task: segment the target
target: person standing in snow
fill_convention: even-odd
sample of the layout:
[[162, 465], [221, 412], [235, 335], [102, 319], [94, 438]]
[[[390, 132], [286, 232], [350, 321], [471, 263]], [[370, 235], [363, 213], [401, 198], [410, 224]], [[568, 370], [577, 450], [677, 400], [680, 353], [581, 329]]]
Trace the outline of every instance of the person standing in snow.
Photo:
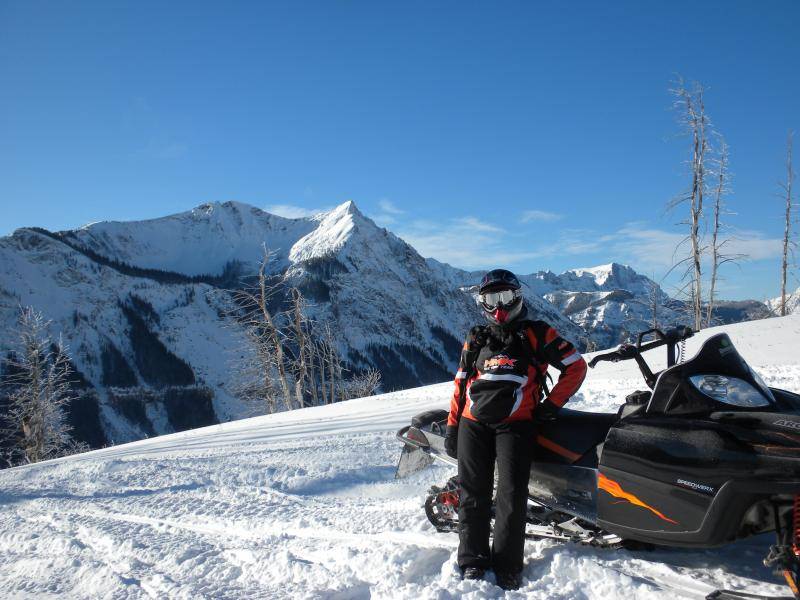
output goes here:
[[[490, 325], [471, 328], [463, 347], [448, 419], [445, 443], [447, 453], [458, 460], [458, 474], [460, 486], [458, 563], [464, 579], [482, 579], [487, 569], [494, 570], [498, 586], [508, 590], [520, 588], [523, 563], [528, 487], [537, 422], [552, 420], [560, 408], [579, 388], [586, 376], [587, 364], [575, 347], [546, 322], [529, 319], [517, 277], [509, 271], [497, 268], [486, 274], [480, 284], [477, 299]], [[494, 537], [491, 548], [489, 542], [495, 460], [498, 468]], [[560, 369], [559, 378], [546, 400], [542, 399], [549, 364]]]

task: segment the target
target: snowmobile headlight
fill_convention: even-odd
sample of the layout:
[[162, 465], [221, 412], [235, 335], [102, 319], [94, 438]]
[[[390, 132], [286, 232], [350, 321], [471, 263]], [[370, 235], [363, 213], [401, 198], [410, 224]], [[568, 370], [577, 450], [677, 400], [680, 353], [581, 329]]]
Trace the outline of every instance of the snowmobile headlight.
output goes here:
[[697, 375], [689, 377], [690, 382], [703, 394], [717, 401], [739, 407], [758, 407], [769, 406], [770, 402], [759, 390], [749, 383], [736, 377], [708, 374], [710, 375]]
[[772, 402], [775, 402], [775, 398], [771, 391], [767, 385], [764, 381], [758, 374], [758, 373], [748, 366], [751, 375], [760, 387], [762, 393], [768, 397]]

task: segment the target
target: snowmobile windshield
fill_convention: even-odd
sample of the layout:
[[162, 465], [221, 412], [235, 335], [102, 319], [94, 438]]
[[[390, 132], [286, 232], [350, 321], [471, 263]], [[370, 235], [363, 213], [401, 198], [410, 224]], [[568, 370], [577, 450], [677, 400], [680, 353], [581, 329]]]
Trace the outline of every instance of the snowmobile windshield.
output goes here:
[[663, 371], [659, 376], [647, 411], [674, 414], [704, 413], [722, 410], [756, 410], [771, 406], [776, 402], [772, 393], [760, 377], [751, 368], [738, 352], [726, 334], [718, 334], [708, 339], [694, 358]]

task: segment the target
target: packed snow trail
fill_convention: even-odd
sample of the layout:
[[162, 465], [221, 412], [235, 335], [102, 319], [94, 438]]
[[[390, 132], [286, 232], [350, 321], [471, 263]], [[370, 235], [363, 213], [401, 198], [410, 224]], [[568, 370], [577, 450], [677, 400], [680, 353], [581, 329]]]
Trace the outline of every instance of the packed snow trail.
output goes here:
[[[136, 442], [63, 459], [0, 472], [0, 598], [332, 598], [424, 598], [671, 599], [700, 599], [718, 587], [782, 596], [787, 591], [760, 563], [772, 537], [761, 537], [714, 551], [657, 550], [649, 553], [599, 549], [545, 541], [527, 542], [523, 589], [505, 594], [490, 581], [460, 581], [455, 561], [457, 535], [435, 533], [421, 508], [428, 486], [445, 482], [453, 470], [437, 465], [402, 480], [393, 479], [400, 448], [393, 434], [416, 413], [431, 407], [446, 407], [452, 384], [448, 383], [333, 405], [267, 416]], [[800, 315], [726, 327], [740, 351], [771, 384], [800, 392]], [[604, 365], [593, 371], [571, 407], [613, 411], [627, 392], [642, 385], [632, 365]], [[692, 354], [707, 333], [688, 343], [687, 353]]]

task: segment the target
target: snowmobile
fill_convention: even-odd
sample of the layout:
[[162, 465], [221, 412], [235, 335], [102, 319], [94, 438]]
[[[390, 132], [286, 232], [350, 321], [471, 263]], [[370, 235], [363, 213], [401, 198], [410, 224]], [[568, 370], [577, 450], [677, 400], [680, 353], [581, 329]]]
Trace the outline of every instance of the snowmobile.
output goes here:
[[[595, 355], [589, 364], [635, 360], [648, 388], [630, 393], [616, 413], [591, 413], [561, 408], [556, 419], [539, 427], [530, 479], [526, 535], [607, 547], [666, 547], [711, 548], [774, 530], [778, 539], [763, 562], [784, 577], [796, 599], [800, 594], [800, 395], [767, 386], [739, 353], [726, 333], [711, 336], [692, 359], [682, 362], [686, 339], [694, 334], [687, 326], [663, 332], [657, 328], [640, 334], [635, 344], [624, 344], [611, 352]], [[457, 462], [446, 454], [444, 444], [447, 410], [430, 410], [414, 416], [410, 424], [396, 433], [404, 445], [396, 476], [400, 478], [438, 461], [455, 466]], [[459, 491], [456, 476], [442, 486], [433, 486], [425, 502], [426, 515], [439, 532], [457, 531]], [[642, 354], [666, 345], [667, 369], [654, 373]], [[758, 597], [719, 591], [708, 598]]]

